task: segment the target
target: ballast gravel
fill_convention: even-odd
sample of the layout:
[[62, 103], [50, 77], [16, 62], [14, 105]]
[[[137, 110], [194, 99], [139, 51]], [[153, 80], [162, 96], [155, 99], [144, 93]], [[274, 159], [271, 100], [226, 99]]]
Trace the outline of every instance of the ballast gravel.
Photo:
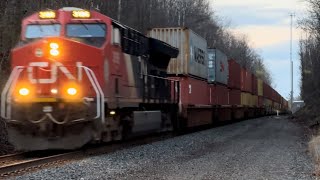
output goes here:
[[76, 162], [71, 163], [60, 167], [47, 169], [17, 177], [15, 179], [80, 179], [84, 180], [91, 179], [127, 179], [132, 180], [139, 179], [201, 179], [205, 180], [214, 179], [241, 179], [245, 180], [254, 179], [314, 179], [312, 175], [313, 167], [311, 159], [307, 153], [307, 147], [303, 132], [301, 128], [284, 117], [279, 118], [273, 117], [262, 118], [245, 121], [204, 131], [173, 138], [162, 141], [118, 151], [113, 153], [92, 157]]

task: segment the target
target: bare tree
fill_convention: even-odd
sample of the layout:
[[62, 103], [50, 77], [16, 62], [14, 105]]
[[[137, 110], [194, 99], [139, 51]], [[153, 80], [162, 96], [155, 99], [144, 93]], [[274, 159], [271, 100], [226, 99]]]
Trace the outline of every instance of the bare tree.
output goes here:
[[307, 35], [306, 39], [300, 41], [300, 50], [299, 54], [300, 58], [301, 80], [301, 96], [305, 101], [309, 105], [316, 105], [320, 104], [319, 98], [320, 92], [318, 89], [320, 88], [320, 74], [319, 70], [320, 66], [320, 56], [319, 52], [320, 44], [320, 0], [307, 0], [309, 5], [309, 9], [308, 16], [300, 21], [300, 26], [303, 28]]
[[[8, 62], [10, 49], [19, 41], [20, 25], [22, 18], [37, 11], [45, 9], [57, 9], [68, 6], [84, 8], [85, 9], [96, 9], [114, 19], [117, 19], [119, 5], [121, 5], [120, 18], [121, 16], [121, 22], [144, 33], [150, 28], [155, 27], [171, 27], [184, 26], [192, 29], [207, 40], [209, 47], [220, 49], [231, 58], [235, 59], [243, 66], [255, 73], [258, 71], [264, 73], [257, 75], [271, 85], [272, 79], [266, 67], [263, 63], [262, 59], [253, 49], [249, 47], [248, 42], [245, 36], [241, 38], [237, 38], [226, 29], [218, 23], [217, 18], [211, 8], [208, 0], [121, 0], [66, 0], [62, 1], [58, 0], [40, 0], [36, 1], [32, 0], [1, 0], [0, 3], [0, 34], [0, 76], [6, 74], [9, 66]], [[314, 30], [319, 30], [319, 28]]]

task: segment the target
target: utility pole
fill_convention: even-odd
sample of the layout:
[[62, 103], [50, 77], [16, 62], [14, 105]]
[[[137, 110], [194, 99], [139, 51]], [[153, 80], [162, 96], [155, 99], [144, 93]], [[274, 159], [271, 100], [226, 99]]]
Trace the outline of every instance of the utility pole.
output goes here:
[[290, 15], [291, 20], [290, 33], [290, 58], [291, 74], [291, 95], [290, 104], [292, 109], [293, 103], [293, 99], [294, 95], [293, 92], [294, 94], [293, 89], [293, 67], [292, 52], [292, 46], [293, 42], [292, 42], [293, 26], [293, 18], [295, 15], [296, 14], [292, 13]]
[[121, 17], [121, 0], [118, 0], [118, 15], [117, 19], [120, 23]]

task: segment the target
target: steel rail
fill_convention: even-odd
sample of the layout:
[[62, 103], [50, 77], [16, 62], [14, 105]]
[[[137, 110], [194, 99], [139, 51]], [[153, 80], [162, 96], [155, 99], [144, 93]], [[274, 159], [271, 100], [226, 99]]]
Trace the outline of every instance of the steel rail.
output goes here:
[[26, 160], [23, 160], [24, 154], [24, 153], [9, 155], [5, 156], [1, 156], [0, 159], [1, 162], [4, 162], [4, 160], [11, 161], [13, 160], [13, 162], [6, 164], [3, 166], [0, 165], [0, 178], [6, 178], [6, 177], [14, 175], [32, 170], [55, 164], [68, 160], [68, 158], [77, 158], [75, 157], [80, 156], [84, 153], [81, 151], [74, 151], [76, 152], [72, 152], [54, 155], [48, 156], [47, 157], [33, 158], [31, 157]]
[[0, 166], [1, 168], [2, 164], [7, 163], [9, 161], [18, 160], [16, 159], [22, 158], [24, 153], [14, 153], [16, 154], [11, 154], [0, 156]]

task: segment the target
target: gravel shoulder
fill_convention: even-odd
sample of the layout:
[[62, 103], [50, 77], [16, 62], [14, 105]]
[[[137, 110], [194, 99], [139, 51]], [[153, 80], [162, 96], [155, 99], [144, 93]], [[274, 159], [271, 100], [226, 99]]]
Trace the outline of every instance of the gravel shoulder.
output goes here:
[[45, 169], [37, 172], [18, 177], [16, 179], [131, 179], [223, 179], [315, 179], [312, 175], [313, 169], [313, 164], [307, 152], [307, 142], [302, 128], [285, 117], [278, 118], [274, 117], [265, 117], [246, 121], [191, 134], [185, 135], [162, 141], [119, 151], [109, 154], [89, 158], [56, 168]]

